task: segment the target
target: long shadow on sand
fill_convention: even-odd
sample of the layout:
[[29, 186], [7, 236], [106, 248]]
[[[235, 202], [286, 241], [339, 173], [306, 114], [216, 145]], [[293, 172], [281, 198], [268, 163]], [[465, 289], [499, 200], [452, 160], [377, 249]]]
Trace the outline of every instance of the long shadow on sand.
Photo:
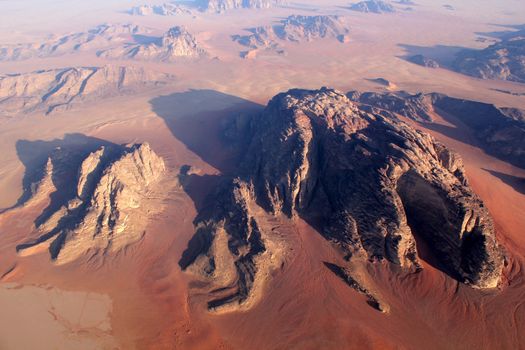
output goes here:
[[159, 117], [163, 119], [173, 136], [204, 161], [219, 171], [221, 175], [202, 175], [191, 173], [191, 168], [188, 164], [181, 167], [180, 180], [184, 190], [192, 200], [199, 214], [202, 215], [210, 201], [206, 200], [208, 196], [212, 195], [220, 183], [235, 175], [238, 166], [249, 138], [250, 121], [252, 117], [261, 113], [264, 108], [263, 106], [242, 98], [212, 90], [191, 90], [155, 98], [150, 101], [153, 110]]
[[109, 142], [81, 134], [74, 134], [66, 134], [63, 139], [56, 139], [48, 141], [40, 140], [33, 141], [25, 140], [21, 140], [17, 141], [16, 146], [17, 154], [25, 169], [23, 180], [23, 193], [16, 203], [12, 208], [22, 205], [30, 199], [33, 194], [35, 185], [45, 177], [46, 164], [49, 158], [53, 167], [51, 179], [56, 190], [50, 196], [50, 202], [47, 208], [44, 209], [41, 215], [36, 218], [35, 223], [37, 226], [46, 221], [52, 213], [56, 212], [60, 207], [76, 196], [77, 189], [71, 184], [75, 184], [81, 162], [91, 153], [95, 151], [102, 146], [118, 146]]
[[502, 181], [506, 184], [510, 186], [516, 191], [520, 193], [525, 194], [525, 178], [518, 177], [516, 176], [510, 175], [496, 171], [483, 168], [485, 171], [496, 177]]
[[439, 63], [439, 65], [443, 67], [450, 68], [455, 59], [457, 54], [462, 51], [468, 50], [468, 48], [456, 46], [437, 45], [433, 46], [420, 46], [404, 44], [397, 45], [405, 50], [406, 54], [399, 58], [407, 60], [406, 59], [412, 56], [417, 55], [422, 55], [426, 57], [434, 60]]

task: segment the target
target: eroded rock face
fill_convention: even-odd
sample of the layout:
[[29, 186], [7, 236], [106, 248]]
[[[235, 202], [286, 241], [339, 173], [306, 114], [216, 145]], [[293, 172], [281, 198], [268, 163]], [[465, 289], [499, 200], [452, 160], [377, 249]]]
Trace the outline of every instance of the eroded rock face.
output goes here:
[[129, 40], [133, 35], [147, 33], [148, 30], [139, 26], [131, 24], [105, 24], [94, 27], [86, 32], [81, 32], [65, 35], [57, 38], [53, 38], [41, 43], [36, 43], [0, 46], [0, 61], [17, 61], [37, 57], [41, 58], [69, 54], [81, 51], [94, 50], [101, 50], [112, 46], [121, 44], [125, 41]]
[[144, 5], [138, 6], [131, 8], [129, 12], [131, 15], [142, 16], [146, 16], [156, 14], [154, 15], [167, 16], [172, 16], [184, 14], [192, 14], [191, 10], [183, 6], [177, 4], [169, 3], [166, 3], [158, 5]]
[[282, 50], [279, 41], [296, 42], [307, 42], [315, 40], [329, 38], [336, 39], [343, 43], [348, 41], [349, 28], [344, 18], [337, 16], [320, 15], [318, 16], [306, 16], [292, 15], [280, 22], [280, 24], [273, 26], [265, 26], [250, 29], [251, 34], [242, 36], [242, 35], [233, 36], [233, 40], [253, 50], [264, 49]]
[[433, 122], [432, 113], [436, 113], [446, 118], [448, 114], [460, 120], [467, 125], [486, 152], [520, 167], [525, 168], [525, 145], [523, 141], [525, 137], [525, 120], [523, 111], [511, 108], [500, 108], [491, 104], [455, 98], [436, 93], [411, 95], [404, 92], [382, 93], [368, 93], [349, 92], [348, 97], [352, 100], [374, 108], [379, 113], [396, 113], [419, 122]]
[[[128, 147], [104, 146], [87, 156], [80, 164], [77, 175], [76, 192], [60, 194], [66, 201], [62, 206], [52, 204], [37, 220], [37, 228], [41, 235], [36, 241], [21, 245], [17, 248], [21, 254], [32, 251], [35, 246], [48, 245], [51, 258], [58, 264], [65, 264], [87, 254], [91, 257], [117, 253], [142, 238], [147, 221], [147, 213], [142, 206], [144, 199], [148, 197], [150, 189], [164, 176], [165, 168], [163, 160], [155, 154], [147, 143]], [[55, 182], [60, 182], [65, 173], [71, 172], [69, 156], [58, 150], [47, 163], [45, 179], [53, 177]]]
[[99, 52], [99, 56], [108, 58], [121, 59], [130, 59], [151, 61], [173, 62], [185, 58], [196, 58], [206, 56], [205, 50], [201, 48], [192, 34], [188, 32], [186, 28], [181, 26], [177, 26], [168, 30], [157, 42], [133, 44], [123, 46]]
[[0, 75], [0, 107], [5, 113], [12, 114], [42, 109], [47, 113], [68, 108], [76, 103], [96, 98], [103, 98], [136, 92], [145, 88], [149, 88], [166, 84], [172, 77], [166, 74], [133, 67], [105, 66], [103, 67], [79, 67], [49, 70], [20, 74]]
[[198, 231], [181, 261], [181, 266], [212, 278], [222, 275], [213, 246], [221, 235], [226, 235], [229, 247], [220, 254], [232, 257], [243, 266], [236, 269], [240, 292], [231, 296], [231, 300], [242, 301], [259, 276], [258, 265], [249, 261], [263, 252], [276, 255], [269, 246], [261, 243], [260, 237], [269, 236], [257, 225], [258, 215], [248, 209], [258, 207], [273, 216], [302, 217], [314, 227], [349, 259], [385, 260], [409, 270], [420, 268], [414, 235], [430, 242], [435, 254], [451, 276], [479, 288], [496, 287], [500, 278], [503, 258], [495, 239], [492, 221], [482, 202], [469, 188], [459, 156], [426, 134], [415, 130], [396, 118], [368, 112], [337, 91], [323, 89], [318, 91], [292, 90], [274, 97], [262, 115], [253, 121], [253, 132], [239, 178], [223, 185], [217, 195], [217, 205], [206, 215], [196, 220]]
[[354, 4], [350, 6], [350, 9], [356, 11], [367, 13], [374, 13], [378, 14], [385, 13], [391, 13], [395, 12], [395, 8], [390, 4], [384, 1], [378, 0], [370, 0], [366, 1], [362, 1]]
[[229, 10], [236, 9], [244, 8], [251, 9], [266, 9], [275, 6], [279, 5], [284, 1], [280, 0], [206, 0], [203, 8], [205, 11], [212, 12], [221, 13]]
[[525, 83], [525, 34], [523, 30], [512, 35], [505, 36], [501, 41], [481, 50], [465, 50], [459, 53], [452, 65], [453, 69], [461, 73], [484, 79], [496, 79]]

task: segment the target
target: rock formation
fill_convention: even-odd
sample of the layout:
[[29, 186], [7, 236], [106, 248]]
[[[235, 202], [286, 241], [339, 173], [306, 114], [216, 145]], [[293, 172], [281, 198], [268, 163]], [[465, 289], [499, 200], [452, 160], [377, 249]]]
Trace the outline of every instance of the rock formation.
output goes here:
[[249, 9], [265, 9], [280, 5], [284, 2], [281, 0], [205, 0], [202, 9], [205, 11], [210, 12], [221, 13], [229, 10], [236, 9], [244, 8]]
[[[324, 88], [318, 91], [292, 90], [274, 97], [260, 117], [252, 121], [251, 141], [237, 177], [222, 184], [215, 195], [215, 205], [199, 215], [195, 222], [197, 230], [180, 262], [180, 266], [222, 286], [221, 276], [227, 275], [237, 282], [237, 288], [226, 298], [213, 302], [212, 307], [230, 303], [242, 303], [249, 298], [252, 287], [268, 270], [261, 271], [259, 266], [266, 266], [264, 255], [279, 257], [276, 246], [267, 243], [272, 235], [261, 226], [263, 214], [275, 216], [301, 217], [312, 225], [348, 259], [371, 260], [385, 260], [410, 271], [420, 269], [415, 237], [427, 241], [433, 252], [449, 275], [476, 288], [496, 288], [501, 276], [503, 258], [495, 239], [493, 223], [481, 200], [469, 188], [459, 156], [426, 134], [415, 130], [396, 118], [374, 113], [349, 100], [344, 94]], [[348, 284], [353, 280], [345, 275]], [[359, 287], [366, 294], [366, 287]]]
[[350, 6], [351, 10], [360, 12], [381, 14], [382, 13], [391, 13], [396, 12], [394, 7], [390, 4], [384, 1], [378, 0], [370, 0], [366, 1], [362, 1], [354, 4]]
[[144, 16], [152, 15], [171, 16], [179, 15], [184, 14], [192, 14], [191, 10], [183, 6], [177, 4], [169, 3], [166, 3], [158, 5], [144, 5], [138, 6], [131, 8], [129, 12], [131, 15]]
[[[142, 144], [125, 147], [102, 147], [82, 160], [76, 171], [76, 184], [72, 186], [68, 174], [75, 174], [72, 164], [78, 164], [77, 155], [68, 153], [67, 150], [57, 149], [49, 159], [44, 173], [43, 182], [51, 178], [56, 190], [58, 203], [52, 203], [36, 221], [36, 228], [40, 235], [36, 240], [21, 245], [17, 248], [20, 254], [30, 254], [34, 247], [45, 245], [49, 250], [52, 259], [58, 264], [67, 263], [87, 254], [89, 258], [117, 253], [142, 238], [147, 220], [146, 212], [143, 203], [153, 185], [163, 176], [165, 169], [163, 160], [154, 153], [148, 144]], [[38, 189], [34, 195], [38, 197]]]
[[167, 74], [148, 71], [142, 68], [130, 67], [105, 66], [103, 67], [88, 67], [70, 68], [39, 71], [24, 74], [0, 75], [0, 106], [4, 113], [13, 114], [38, 110], [43, 110], [47, 113], [68, 108], [74, 104], [83, 101], [136, 92], [140, 90], [165, 84], [172, 78]]
[[417, 54], [419, 55], [414, 55], [407, 58], [407, 61], [424, 67], [433, 68], [438, 68], [440, 67], [438, 62], [432, 59], [422, 55]]
[[119, 47], [99, 52], [99, 56], [108, 58], [121, 59], [130, 59], [152, 61], [173, 62], [185, 58], [196, 58], [206, 56], [205, 50], [201, 48], [192, 34], [187, 31], [185, 27], [177, 26], [168, 30], [157, 42], [133, 44], [126, 45]]
[[268, 26], [253, 28], [249, 30], [251, 34], [243, 36], [239, 35], [234, 36], [232, 40], [236, 41], [252, 50], [257, 50], [261, 49], [268, 50], [282, 50], [279, 41], [298, 42], [311, 41], [319, 39], [330, 38], [336, 39], [342, 42], [348, 42], [348, 37], [349, 29], [344, 18], [337, 16], [329, 16], [325, 15], [313, 16], [304, 16], [292, 15], [285, 19], [275, 26]]
[[348, 93], [348, 97], [352, 100], [377, 109], [376, 113], [395, 113], [419, 122], [433, 122], [432, 113], [440, 114], [446, 119], [446, 115], [450, 115], [460, 120], [467, 125], [486, 152], [520, 167], [525, 168], [525, 145], [523, 141], [525, 137], [525, 123], [523, 111], [512, 108], [499, 108], [491, 104], [454, 98], [441, 94], [432, 93], [411, 95], [405, 92], [387, 93], [359, 93], [355, 91]]
[[17, 61], [37, 57], [48, 57], [74, 53], [79, 51], [94, 50], [101, 50], [121, 43], [129, 40], [134, 35], [148, 32], [147, 30], [136, 25], [128, 24], [102, 24], [86, 32], [75, 33], [51, 39], [43, 43], [36, 43], [12, 45], [0, 46], [0, 61]]
[[506, 36], [499, 42], [493, 44], [482, 50], [464, 50], [459, 53], [452, 65], [453, 69], [461, 73], [484, 79], [497, 79], [525, 83], [525, 36], [521, 31], [513, 35]]

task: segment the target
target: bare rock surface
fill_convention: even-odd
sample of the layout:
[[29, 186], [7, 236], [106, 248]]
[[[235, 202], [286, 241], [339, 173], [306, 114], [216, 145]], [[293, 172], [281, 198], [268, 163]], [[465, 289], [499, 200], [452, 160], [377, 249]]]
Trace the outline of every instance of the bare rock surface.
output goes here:
[[419, 122], [433, 122], [432, 113], [440, 114], [446, 118], [450, 115], [464, 123], [470, 128], [482, 147], [486, 152], [520, 167], [525, 169], [525, 129], [524, 112], [514, 108], [500, 108], [491, 104], [455, 98], [436, 93], [411, 95], [405, 92], [379, 93], [368, 92], [362, 93], [352, 91], [347, 96], [352, 100], [377, 109], [379, 113], [395, 113]]
[[[41, 246], [47, 247], [51, 257], [57, 264], [65, 264], [85, 255], [90, 258], [115, 254], [141, 239], [148, 219], [148, 209], [144, 207], [144, 201], [149, 195], [151, 188], [164, 176], [165, 168], [163, 160], [155, 154], [148, 144], [138, 144], [127, 147], [113, 146], [103, 146], [83, 159], [78, 160], [78, 155], [58, 148], [49, 159], [41, 183], [48, 183], [51, 178], [56, 195], [50, 204], [35, 222], [37, 231], [41, 234], [36, 240], [20, 245], [17, 249], [20, 254], [30, 254]], [[44, 189], [40, 183], [32, 197], [37, 197]], [[75, 179], [74, 191], [69, 191], [72, 187], [69, 181], [72, 173]], [[80, 163], [78, 169], [72, 169], [72, 165]]]
[[146, 70], [142, 68], [109, 65], [102, 67], [80, 67], [37, 71], [29, 73], [19, 74], [0, 75], [0, 107], [5, 114], [13, 114], [38, 110], [42, 110], [48, 113], [69, 108], [76, 103], [113, 96], [133, 93], [144, 89], [166, 84], [172, 77], [166, 74]]
[[385, 13], [392, 13], [396, 12], [395, 8], [387, 2], [380, 0], [369, 0], [367, 1], [363, 1], [352, 4], [350, 7], [351, 10], [360, 12], [380, 14]]
[[221, 13], [229, 10], [242, 8], [249, 9], [267, 9], [281, 4], [284, 2], [281, 0], [205, 0], [202, 9], [205, 11], [210, 12]]
[[148, 29], [132, 24], [104, 24], [95, 27], [85, 32], [74, 33], [50, 39], [41, 43], [32, 43], [0, 46], [0, 61], [18, 61], [36, 57], [40, 58], [58, 56], [66, 54], [70, 54], [81, 51], [94, 50], [100, 50], [117, 45], [130, 40], [134, 35], [147, 33]]
[[164, 16], [173, 16], [186, 14], [187, 15], [191, 15], [192, 11], [188, 8], [178, 4], [170, 3], [165, 3], [158, 5], [150, 5], [146, 4], [134, 7], [129, 10], [130, 15], [141, 16], [157, 15]]
[[525, 83], [525, 34], [521, 30], [512, 35], [504, 36], [501, 41], [493, 44], [482, 50], [465, 50], [460, 52], [451, 67], [456, 71], [482, 79], [494, 79], [511, 81]]
[[[263, 113], [252, 121], [251, 141], [237, 177], [222, 183], [215, 195], [214, 206], [201, 213], [195, 222], [197, 230], [180, 262], [182, 268], [217, 283], [219, 276], [229, 275], [236, 283], [236, 287], [227, 297], [214, 301], [210, 307], [244, 303], [253, 293], [252, 287], [268, 272], [261, 272], [259, 266], [265, 266], [266, 256], [280, 257], [282, 253], [277, 251], [278, 244], [270, 244], [272, 235], [261, 224], [268, 216], [304, 219], [333, 244], [345, 259], [387, 261], [409, 271], [417, 271], [420, 267], [415, 237], [426, 240], [445, 271], [451, 276], [476, 288], [493, 288], [499, 284], [504, 258], [496, 241], [492, 219], [481, 201], [468, 186], [460, 157], [425, 133], [417, 131], [393, 116], [388, 117], [362, 108], [337, 91], [324, 88], [318, 91], [292, 90], [278, 95], [272, 99]], [[366, 288], [355, 283], [351, 277], [341, 273], [340, 277], [359, 291], [376, 301]], [[332, 270], [343, 271], [344, 267], [329, 265]]]
[[183, 59], [192, 59], [206, 56], [206, 52], [197, 42], [194, 36], [183, 26], [171, 27], [161, 38], [152, 42], [144, 43], [136, 43], [128, 44], [107, 50], [99, 52], [99, 56], [107, 58], [120, 59], [130, 59], [146, 61], [172, 62]]
[[339, 16], [317, 15], [319, 16], [308, 16], [292, 15], [273, 26], [266, 26], [253, 28], [249, 30], [252, 33], [248, 35], [237, 35], [233, 36], [233, 40], [238, 42], [251, 50], [272, 50], [283, 51], [282, 44], [280, 41], [297, 43], [302, 42], [307, 42], [320, 39], [336, 39], [343, 43], [348, 41], [349, 28], [344, 18]]

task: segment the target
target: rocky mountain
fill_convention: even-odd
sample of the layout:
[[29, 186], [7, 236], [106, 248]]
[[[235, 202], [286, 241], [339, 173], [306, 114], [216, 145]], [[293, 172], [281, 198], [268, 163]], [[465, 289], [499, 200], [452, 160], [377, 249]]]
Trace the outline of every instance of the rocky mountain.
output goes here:
[[0, 61], [15, 61], [28, 59], [38, 57], [38, 58], [56, 56], [89, 50], [101, 50], [130, 40], [133, 35], [147, 33], [148, 30], [139, 26], [131, 24], [103, 24], [84, 32], [75, 33], [55, 38], [52, 38], [42, 43], [35, 43], [0, 46]]
[[438, 62], [432, 59], [422, 55], [418, 54], [419, 55], [414, 55], [407, 58], [407, 61], [424, 67], [433, 68], [439, 68], [440, 66]]
[[56, 194], [52, 199], [50, 204], [36, 220], [36, 229], [40, 236], [35, 240], [16, 247], [20, 254], [30, 254], [36, 247], [43, 246], [47, 247], [52, 259], [58, 264], [64, 264], [86, 255], [91, 259], [96, 256], [104, 256], [117, 253], [142, 238], [147, 221], [143, 205], [151, 189], [165, 173], [165, 166], [163, 160], [155, 154], [148, 144], [138, 144], [126, 147], [103, 146], [80, 160], [77, 153], [57, 148], [48, 161], [41, 180], [35, 187], [37, 191], [33, 196], [39, 197], [38, 191], [45, 191], [50, 185]]
[[381, 14], [382, 13], [391, 13], [396, 12], [395, 8], [390, 4], [384, 1], [378, 0], [366, 0], [368, 1], [363, 1], [352, 4], [350, 7], [351, 10], [360, 12]]
[[150, 61], [173, 62], [185, 58], [197, 58], [206, 56], [206, 52], [197, 42], [194, 36], [188, 32], [186, 28], [181, 26], [177, 26], [170, 29], [158, 40], [152, 42], [127, 44], [119, 47], [99, 52], [100, 57], [119, 59], [130, 59]]
[[316, 16], [305, 16], [293, 15], [281, 21], [278, 25], [253, 28], [249, 30], [251, 34], [242, 36], [242, 35], [233, 36], [233, 40], [236, 41], [252, 50], [282, 50], [281, 45], [278, 41], [299, 42], [310, 41], [328, 38], [336, 39], [342, 42], [348, 42], [349, 27], [343, 17], [322, 15]]
[[106, 66], [102, 67], [85, 67], [44, 70], [21, 74], [0, 75], [0, 109], [7, 115], [38, 110], [42, 110], [48, 113], [69, 108], [74, 104], [85, 101], [132, 93], [166, 84], [172, 77], [166, 74], [146, 70], [142, 68], [115, 66]]
[[[209, 307], [215, 308], [227, 305], [245, 305], [253, 295], [254, 291], [279, 263], [285, 253], [274, 232], [266, 228], [267, 216], [301, 218], [309, 223], [349, 261], [386, 261], [410, 272], [421, 269], [415, 237], [428, 241], [433, 254], [450, 276], [475, 288], [493, 288], [499, 284], [504, 259], [495, 238], [493, 222], [487, 210], [468, 185], [460, 157], [426, 134], [415, 130], [395, 117], [382, 115], [351, 101], [342, 93], [324, 88], [318, 91], [293, 90], [274, 96], [260, 117], [254, 117], [245, 157], [235, 178], [222, 182], [210, 202], [215, 204], [200, 213], [195, 222], [197, 230], [180, 262], [181, 267], [214, 284], [218, 290], [226, 289], [230, 291], [228, 295], [210, 302]], [[351, 276], [339, 274], [345, 267], [331, 264], [330, 269], [342, 277], [350, 286], [357, 283]], [[366, 286], [356, 286], [357, 290], [370, 296]]]
[[452, 65], [453, 69], [461, 73], [484, 79], [497, 79], [525, 83], [525, 35], [520, 31], [512, 35], [504, 36], [501, 41], [493, 44], [482, 50], [464, 50], [459, 53]]
[[446, 119], [448, 115], [452, 116], [468, 126], [482, 147], [486, 152], [525, 169], [525, 127], [524, 112], [513, 108], [500, 108], [491, 104], [455, 98], [436, 93], [411, 95], [405, 92], [379, 93], [367, 93], [349, 92], [348, 97], [352, 100], [374, 108], [379, 113], [395, 113], [419, 122], [431, 123], [433, 119], [432, 114], [436, 113]]
[[193, 14], [189, 8], [177, 4], [169, 3], [164, 3], [159, 5], [148, 5], [146, 4], [134, 7], [129, 10], [130, 15], [143, 16], [155, 15], [168, 16], [172, 16], [184, 14]]
[[209, 12], [221, 13], [229, 10], [236, 9], [244, 8], [249, 9], [265, 9], [280, 5], [284, 2], [281, 0], [205, 0], [202, 6], [202, 10]]

